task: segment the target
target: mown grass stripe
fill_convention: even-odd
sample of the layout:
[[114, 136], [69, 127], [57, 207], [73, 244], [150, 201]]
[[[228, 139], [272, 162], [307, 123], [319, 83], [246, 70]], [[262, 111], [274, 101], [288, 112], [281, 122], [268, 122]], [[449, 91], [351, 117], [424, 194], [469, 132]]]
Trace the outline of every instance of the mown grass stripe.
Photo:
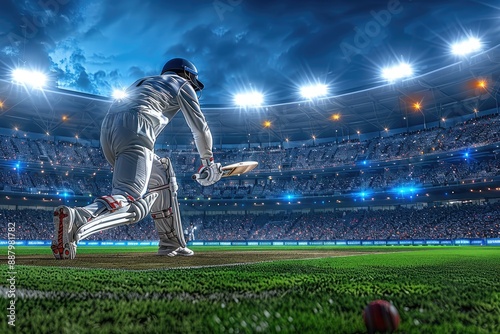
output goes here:
[[[168, 300], [166, 301], [176, 300], [184, 302], [203, 301], [236, 301], [246, 299], [261, 299], [273, 297], [282, 297], [290, 291], [278, 291], [242, 292], [238, 293], [232, 292], [219, 292], [206, 295], [194, 293], [147, 293], [143, 294], [135, 293], [125, 293], [97, 292], [93, 293], [85, 292], [47, 291], [24, 289], [16, 289], [16, 299], [38, 299], [61, 300], [68, 300], [77, 301], [97, 299], [120, 300], [133, 300], [137, 301], [148, 300]], [[0, 293], [2, 298], [6, 298], [9, 289], [4, 287], [0, 287]]]

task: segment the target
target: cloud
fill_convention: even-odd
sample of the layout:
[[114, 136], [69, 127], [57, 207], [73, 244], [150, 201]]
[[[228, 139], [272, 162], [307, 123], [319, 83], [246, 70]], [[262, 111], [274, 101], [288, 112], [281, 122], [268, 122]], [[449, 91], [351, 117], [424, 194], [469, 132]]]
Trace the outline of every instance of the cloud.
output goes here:
[[[301, 1], [275, 1], [253, 0], [232, 1], [220, 0], [227, 7], [216, 8], [213, 1], [178, 1], [126, 0], [115, 2], [92, 0], [53, 0], [58, 6], [45, 9], [39, 0], [5, 2], [0, 13], [0, 64], [6, 67], [24, 63], [54, 72], [61, 87], [109, 96], [113, 87], [126, 86], [142, 76], [157, 74], [170, 57], [184, 57], [193, 61], [200, 70], [200, 78], [206, 85], [202, 103], [230, 103], [230, 94], [239, 89], [257, 89], [266, 91], [274, 101], [294, 100], [293, 88], [304, 81], [317, 79], [335, 83], [339, 88], [348, 89], [376, 83], [376, 67], [401, 57], [418, 62], [422, 71], [436, 68], [450, 60], [446, 50], [446, 42], [470, 32], [490, 36], [490, 43], [494, 43], [500, 29], [497, 24], [498, 8], [494, 1], [466, 1], [460, 7], [453, 1], [430, 2], [402, 0], [327, 2], [321, 0]], [[373, 13], [380, 13], [396, 2], [402, 7], [402, 11], [390, 17], [390, 24], [366, 27], [376, 21]], [[362, 48], [355, 44], [356, 33], [371, 28], [375, 31]], [[359, 50], [351, 54], [348, 61], [341, 45], [351, 44]]]

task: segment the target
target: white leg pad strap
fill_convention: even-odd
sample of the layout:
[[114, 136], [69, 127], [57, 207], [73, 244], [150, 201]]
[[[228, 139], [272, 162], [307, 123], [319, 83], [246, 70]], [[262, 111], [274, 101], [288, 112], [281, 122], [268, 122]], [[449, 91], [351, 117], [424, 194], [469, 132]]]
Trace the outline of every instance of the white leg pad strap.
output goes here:
[[80, 240], [100, 231], [126, 224], [129, 224], [133, 222], [136, 216], [136, 214], [132, 212], [124, 212], [122, 213], [108, 213], [104, 215], [93, 220], [88, 224], [83, 225], [80, 229], [77, 230], [77, 240]]
[[149, 212], [152, 205], [158, 196], [156, 193], [150, 193], [137, 200], [120, 195], [106, 196], [96, 199], [95, 203], [87, 207], [94, 209], [86, 223], [79, 227], [76, 233], [76, 239], [80, 240], [100, 231], [126, 224], [136, 223], [146, 217]]

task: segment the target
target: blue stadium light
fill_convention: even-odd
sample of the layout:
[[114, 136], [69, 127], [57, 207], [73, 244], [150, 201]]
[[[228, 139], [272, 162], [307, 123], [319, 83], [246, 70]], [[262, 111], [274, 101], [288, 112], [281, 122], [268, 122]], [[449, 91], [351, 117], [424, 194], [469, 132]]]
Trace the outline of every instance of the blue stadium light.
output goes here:
[[399, 79], [410, 77], [413, 75], [413, 71], [412, 66], [406, 63], [401, 63], [397, 65], [392, 67], [387, 67], [382, 69], [382, 78], [390, 82], [393, 82]]
[[47, 79], [46, 75], [40, 72], [36, 71], [32, 71], [24, 69], [15, 69], [12, 73], [12, 77], [13, 81], [17, 83], [31, 86], [37, 88], [42, 88], [46, 83]]
[[477, 38], [473, 37], [471, 37], [466, 40], [460, 42], [454, 43], [451, 47], [451, 52], [456, 55], [460, 56], [464, 56], [473, 53], [480, 51], [482, 47], [481, 41]]
[[464, 152], [463, 156], [464, 160], [468, 162], [470, 158], [470, 154], [468, 150], [467, 152]]
[[123, 99], [127, 97], [127, 94], [125, 90], [119, 89], [115, 89], [112, 94], [112, 97], [117, 100]]
[[419, 188], [416, 186], [403, 186], [395, 188], [394, 188], [392, 192], [397, 194], [403, 197], [407, 196], [411, 198], [414, 196], [412, 195], [418, 194]]
[[234, 100], [235, 104], [241, 107], [257, 107], [261, 106], [264, 102], [264, 97], [262, 93], [258, 92], [249, 92], [247, 93], [243, 93], [237, 94], [234, 96]]
[[325, 96], [328, 94], [328, 86], [324, 84], [316, 84], [314, 85], [310, 85], [304, 86], [300, 88], [300, 92], [301, 96], [307, 99], [313, 99], [318, 97]]
[[364, 201], [365, 199], [371, 196], [372, 196], [372, 192], [371, 192], [367, 190], [363, 190], [365, 191], [358, 192], [353, 194], [356, 201], [356, 198], [358, 198]]

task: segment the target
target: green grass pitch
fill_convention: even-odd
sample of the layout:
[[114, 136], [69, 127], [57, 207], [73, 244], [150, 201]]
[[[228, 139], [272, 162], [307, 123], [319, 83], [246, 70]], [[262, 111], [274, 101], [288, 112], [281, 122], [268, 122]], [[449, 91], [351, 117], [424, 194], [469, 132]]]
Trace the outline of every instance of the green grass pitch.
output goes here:
[[[397, 333], [500, 333], [500, 248], [494, 247], [334, 247], [339, 251], [360, 252], [346, 256], [331, 256], [313, 259], [280, 260], [240, 265], [144, 270], [130, 270], [71, 268], [58, 266], [60, 261], [54, 261], [54, 266], [21, 265], [16, 263], [16, 327], [9, 326], [6, 317], [9, 300], [3, 292], [0, 305], [4, 313], [1, 318], [0, 333], [289, 333], [367, 333], [361, 315], [366, 304], [375, 299], [389, 300], [396, 306], [402, 319]], [[155, 248], [80, 247], [78, 256], [98, 256], [126, 252], [155, 252]], [[233, 247], [194, 248], [196, 255], [210, 256], [210, 252], [259, 252], [265, 248]], [[50, 255], [49, 248], [17, 247], [16, 260], [33, 254]], [[327, 248], [300, 247], [271, 247], [265, 251], [296, 253]], [[0, 248], [2, 273], [8, 272], [6, 248]], [[3, 278], [0, 288], [8, 290], [8, 282]]]

